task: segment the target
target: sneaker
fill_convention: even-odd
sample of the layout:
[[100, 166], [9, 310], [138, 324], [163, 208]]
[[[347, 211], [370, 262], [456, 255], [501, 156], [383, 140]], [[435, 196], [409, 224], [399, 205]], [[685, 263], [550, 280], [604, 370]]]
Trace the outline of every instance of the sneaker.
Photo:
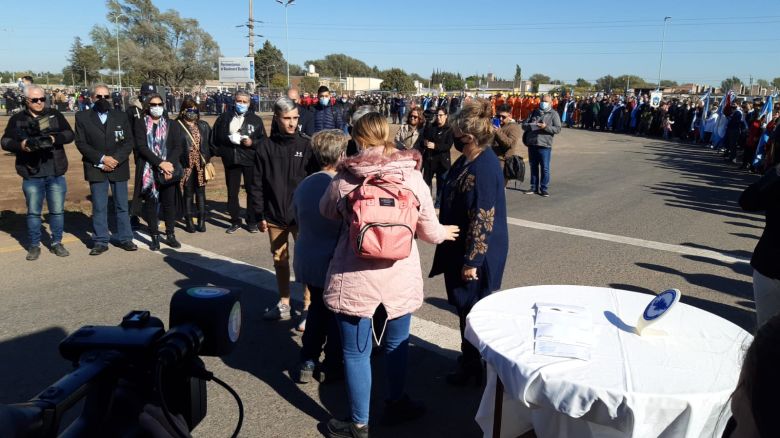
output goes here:
[[396, 401], [386, 401], [382, 423], [388, 425], [393, 425], [419, 418], [425, 414], [426, 409], [423, 403], [418, 401], [412, 400], [405, 393], [402, 398]]
[[263, 318], [265, 320], [291, 320], [291, 308], [289, 304], [284, 304], [280, 302], [275, 306], [269, 309], [264, 313]]
[[309, 383], [313, 379], [316, 366], [315, 362], [311, 360], [307, 360], [299, 365], [298, 370], [297, 383]]
[[259, 233], [260, 231], [257, 224], [253, 225], [249, 225], [247, 228], [248, 232], [255, 234], [255, 233]]
[[64, 247], [62, 243], [57, 243], [53, 245], [52, 245], [49, 251], [59, 257], [66, 257], [70, 255], [69, 251]]
[[538, 191], [535, 189], [529, 189], [522, 192], [525, 193], [523, 194], [530, 195], [534, 194]]
[[544, 197], [548, 197], [551, 195], [545, 190], [541, 190], [539, 193], [540, 196]]
[[333, 418], [327, 424], [328, 438], [369, 438], [369, 425], [364, 425], [359, 427], [354, 423], [348, 420], [344, 421]]
[[225, 232], [228, 234], [233, 234], [241, 228], [242, 227], [238, 224], [232, 224]]
[[31, 246], [28, 250], [28, 252], [26, 258], [27, 261], [34, 261], [38, 259], [41, 253], [40, 246]]
[[306, 327], [306, 321], [308, 313], [308, 310], [303, 310], [300, 316], [299, 322], [298, 323], [296, 327], [296, 331], [300, 332], [304, 332]]

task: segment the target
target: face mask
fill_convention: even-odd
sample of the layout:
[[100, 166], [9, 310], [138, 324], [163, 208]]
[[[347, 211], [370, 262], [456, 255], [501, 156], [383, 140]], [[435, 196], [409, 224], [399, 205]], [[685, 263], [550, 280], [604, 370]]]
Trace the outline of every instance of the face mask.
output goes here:
[[323, 106], [328, 106], [330, 102], [330, 98], [323, 97], [319, 99], [319, 103]]
[[551, 104], [548, 102], [541, 102], [540, 105], [540, 107], [542, 111], [546, 111], [550, 109]]
[[348, 102], [347, 101], [347, 99], [345, 98], [341, 98], [341, 102], [344, 103]]
[[157, 106], [158, 107], [150, 107], [149, 110], [151, 116], [157, 118], [161, 117], [163, 115], [164, 109], [165, 108], [161, 107]]
[[462, 140], [463, 137], [454, 137], [453, 142], [454, 140], [454, 146], [457, 151], [462, 153], [464, 149], [464, 148], [467, 143]]
[[185, 112], [184, 115], [185, 119], [190, 120], [188, 121], [193, 121], [198, 119], [198, 113], [194, 112]]
[[248, 109], [248, 105], [247, 104], [237, 103], [235, 105], [235, 109], [238, 114], [242, 114], [246, 113]]
[[95, 110], [101, 113], [106, 113], [110, 111], [111, 107], [111, 105], [107, 100], [103, 99], [100, 99], [95, 102], [94, 101], [94, 106]]

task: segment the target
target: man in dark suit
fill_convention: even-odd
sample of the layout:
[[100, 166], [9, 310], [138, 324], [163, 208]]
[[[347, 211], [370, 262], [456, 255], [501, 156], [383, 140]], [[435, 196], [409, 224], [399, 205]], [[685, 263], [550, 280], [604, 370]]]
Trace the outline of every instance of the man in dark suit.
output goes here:
[[247, 193], [246, 224], [248, 232], [259, 233], [258, 223], [251, 194], [256, 150], [262, 139], [266, 137], [266, 132], [261, 118], [249, 110], [250, 96], [246, 91], [236, 91], [233, 110], [224, 113], [215, 121], [212, 131], [212, 142], [216, 147], [224, 166], [226, 183], [228, 195], [228, 211], [231, 218], [231, 226], [225, 231], [229, 234], [234, 234], [241, 226], [239, 196], [242, 175]]
[[107, 212], [109, 186], [113, 197], [117, 228], [117, 232], [114, 236], [119, 247], [127, 251], [134, 251], [138, 248], [133, 242], [133, 238], [128, 211], [128, 182], [130, 175], [129, 156], [133, 148], [132, 130], [126, 114], [121, 111], [112, 109], [108, 87], [104, 85], [98, 85], [93, 88], [91, 95], [93, 105], [92, 110], [76, 113], [76, 134], [75, 143], [82, 156], [85, 180], [89, 181], [93, 214], [92, 220], [94, 231], [93, 239], [94, 245], [89, 255], [100, 255], [108, 250], [109, 232]]

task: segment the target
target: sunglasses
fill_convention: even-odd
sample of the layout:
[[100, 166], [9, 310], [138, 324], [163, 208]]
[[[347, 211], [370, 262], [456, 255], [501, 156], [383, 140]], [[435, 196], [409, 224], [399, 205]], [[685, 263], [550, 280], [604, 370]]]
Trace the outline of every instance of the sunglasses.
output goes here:
[[46, 99], [45, 97], [40, 97], [42, 98], [28, 98], [28, 101], [32, 103], [45, 103]]
[[184, 111], [188, 113], [193, 113], [198, 114], [199, 112], [200, 111], [196, 108], [188, 108]]
[[159, 102], [161, 103], [151, 103], [150, 101], [149, 106], [150, 107], [162, 107], [163, 105], [163, 103]]
[[419, 116], [414, 115], [412, 116], [408, 117], [411, 119], [419, 119]]
[[98, 99], [107, 99], [111, 97], [110, 95], [95, 95], [95, 98]]

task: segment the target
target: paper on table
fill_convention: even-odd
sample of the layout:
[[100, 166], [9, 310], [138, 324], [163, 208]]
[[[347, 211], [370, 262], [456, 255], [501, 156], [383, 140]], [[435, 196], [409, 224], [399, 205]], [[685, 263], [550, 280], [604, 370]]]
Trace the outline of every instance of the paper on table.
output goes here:
[[593, 325], [590, 313], [584, 307], [544, 303], [536, 303], [535, 336], [535, 354], [589, 360], [593, 337]]

